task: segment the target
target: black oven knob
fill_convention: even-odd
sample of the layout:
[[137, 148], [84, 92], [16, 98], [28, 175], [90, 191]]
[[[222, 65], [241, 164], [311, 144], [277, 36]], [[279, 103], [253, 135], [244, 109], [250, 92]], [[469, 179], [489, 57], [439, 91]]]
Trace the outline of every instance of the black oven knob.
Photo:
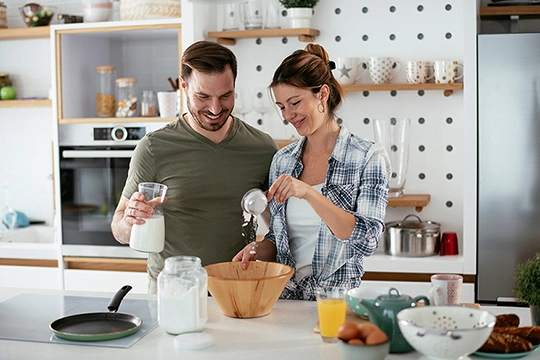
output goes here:
[[115, 126], [111, 131], [111, 138], [115, 141], [124, 141], [127, 139], [128, 133], [127, 129], [125, 127], [121, 126]]

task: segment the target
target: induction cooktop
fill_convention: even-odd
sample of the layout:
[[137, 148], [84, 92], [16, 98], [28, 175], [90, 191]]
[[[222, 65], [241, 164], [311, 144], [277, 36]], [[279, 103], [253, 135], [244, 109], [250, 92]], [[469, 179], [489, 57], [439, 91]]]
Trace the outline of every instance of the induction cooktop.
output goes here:
[[134, 315], [142, 319], [143, 323], [137, 332], [129, 336], [123, 338], [104, 341], [76, 341], [66, 340], [56, 337], [48, 325], [57, 318], [79, 313], [100, 312], [106, 312], [110, 298], [89, 297], [57, 295], [27, 294], [23, 293], [0, 303], [0, 339], [28, 341], [79, 345], [127, 348], [135, 343], [157, 326], [157, 300], [139, 300], [126, 298], [122, 301], [118, 312]]

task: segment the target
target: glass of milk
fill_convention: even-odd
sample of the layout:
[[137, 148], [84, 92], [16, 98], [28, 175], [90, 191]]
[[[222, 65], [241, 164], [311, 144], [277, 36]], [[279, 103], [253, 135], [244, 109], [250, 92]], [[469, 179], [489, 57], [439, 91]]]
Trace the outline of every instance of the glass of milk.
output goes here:
[[146, 182], [138, 184], [138, 191], [144, 195], [145, 201], [154, 207], [152, 217], [144, 219], [145, 223], [141, 225], [134, 224], [132, 228], [129, 245], [132, 249], [143, 252], [160, 252], [164, 249], [165, 235], [165, 226], [162, 206], [167, 190], [167, 186], [159, 183]]

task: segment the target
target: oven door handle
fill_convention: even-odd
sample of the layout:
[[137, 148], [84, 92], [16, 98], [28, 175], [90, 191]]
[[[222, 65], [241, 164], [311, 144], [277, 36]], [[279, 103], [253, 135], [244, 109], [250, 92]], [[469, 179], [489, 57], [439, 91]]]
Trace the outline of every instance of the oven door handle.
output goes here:
[[63, 158], [131, 158], [134, 152], [133, 150], [65, 150], [61, 152]]

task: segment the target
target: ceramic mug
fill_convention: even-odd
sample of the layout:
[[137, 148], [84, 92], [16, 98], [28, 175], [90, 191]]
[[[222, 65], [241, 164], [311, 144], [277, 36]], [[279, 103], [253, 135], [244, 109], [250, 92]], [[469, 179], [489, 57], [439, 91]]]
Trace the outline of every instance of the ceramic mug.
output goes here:
[[[448, 60], [440, 60], [434, 62], [434, 67], [433, 74], [434, 72], [435, 83], [440, 84], [450, 84], [455, 82], [463, 77], [463, 66], [456, 61]], [[461, 74], [457, 75], [459, 69], [461, 69]]]
[[382, 84], [389, 83], [391, 79], [397, 75], [401, 69], [401, 62], [395, 61], [389, 57], [370, 57], [368, 63], [368, 67], [370, 76], [373, 83], [378, 84]]
[[163, 92], [158, 92], [157, 95], [158, 104], [160, 116], [162, 118], [169, 118], [177, 116], [178, 95], [178, 91], [165, 91]]
[[436, 274], [431, 276], [431, 287], [429, 295], [430, 303], [433, 305], [439, 306], [453, 304], [460, 304], [461, 296], [461, 292], [463, 280], [462, 276], [454, 274]]
[[345, 85], [350, 84], [354, 84], [358, 82], [368, 71], [364, 68], [364, 64], [359, 58], [353, 57], [338, 57], [336, 60], [336, 68], [334, 71], [334, 76], [340, 83]]
[[433, 78], [432, 63], [425, 61], [408, 61], [406, 65], [406, 76], [408, 84], [422, 84], [427, 82]]

